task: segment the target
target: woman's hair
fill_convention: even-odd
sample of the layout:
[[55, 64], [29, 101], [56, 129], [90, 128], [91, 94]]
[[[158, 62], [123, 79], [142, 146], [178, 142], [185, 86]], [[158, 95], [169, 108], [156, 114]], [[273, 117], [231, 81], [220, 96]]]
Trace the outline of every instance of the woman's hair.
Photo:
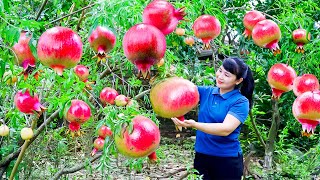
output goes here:
[[224, 59], [222, 66], [223, 66], [225, 70], [235, 75], [237, 79], [243, 78], [243, 79], [242, 83], [236, 86], [236, 88], [239, 88], [242, 95], [246, 97], [249, 101], [249, 106], [251, 110], [253, 103], [252, 97], [253, 95], [254, 85], [254, 81], [251, 69], [249, 67], [242, 59], [235, 57], [227, 57], [229, 58]]

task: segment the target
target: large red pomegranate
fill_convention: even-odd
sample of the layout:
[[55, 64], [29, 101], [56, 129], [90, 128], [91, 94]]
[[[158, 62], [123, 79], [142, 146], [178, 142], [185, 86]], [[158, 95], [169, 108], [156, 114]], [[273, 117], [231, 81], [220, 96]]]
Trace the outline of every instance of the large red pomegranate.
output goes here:
[[299, 77], [295, 78], [293, 86], [293, 91], [296, 96], [298, 96], [303, 93], [309, 91], [314, 91], [319, 90], [319, 82], [316, 76], [312, 74], [304, 74], [301, 76], [297, 76]]
[[35, 114], [35, 113], [39, 115], [44, 111], [46, 110], [46, 108], [40, 104], [40, 101], [37, 94], [34, 94], [33, 98], [30, 94], [28, 88], [25, 92], [19, 91], [17, 93], [14, 98], [14, 102], [19, 111], [20, 111], [27, 114]]
[[320, 91], [308, 91], [298, 96], [294, 102], [292, 107], [292, 111], [294, 116], [302, 125], [303, 132], [302, 133], [303, 136], [309, 136], [314, 133], [314, 131], [316, 127], [320, 122]]
[[247, 12], [244, 17], [243, 20], [244, 28], [245, 26], [244, 36], [250, 38], [251, 36], [252, 30], [253, 28], [259, 21], [267, 19], [265, 17], [260, 11], [253, 10], [248, 12]]
[[116, 41], [116, 37], [114, 33], [106, 27], [98, 26], [94, 29], [89, 37], [88, 42], [89, 40], [90, 45], [97, 54], [96, 56], [98, 57], [98, 63], [100, 60], [105, 61], [105, 58], [107, 58], [111, 57], [106, 54], [113, 49], [115, 45]]
[[[91, 116], [91, 110], [88, 104], [81, 100], [78, 100], [74, 99], [76, 100], [71, 100], [71, 105], [65, 108], [65, 111], [64, 116], [67, 121], [70, 122], [69, 127], [70, 131], [73, 133], [76, 131], [79, 131], [81, 124], [85, 123]], [[71, 134], [73, 135], [75, 134]]]
[[192, 28], [196, 37], [202, 40], [204, 44], [204, 48], [206, 49], [210, 49], [210, 41], [214, 39], [220, 34], [221, 30], [221, 24], [219, 20], [215, 17], [210, 15], [202, 15], [195, 20], [193, 25]]
[[72, 68], [76, 66], [79, 62], [81, 58], [82, 54], [82, 43], [81, 39], [72, 29], [64, 27], [54, 27], [45, 31], [41, 36], [38, 42], [37, 50], [38, 56], [42, 64], [51, 67], [57, 74], [62, 75], [64, 68]]
[[279, 99], [282, 93], [292, 90], [293, 86], [294, 79], [297, 77], [295, 70], [291, 67], [285, 64], [281, 63], [277, 63], [272, 66], [269, 71], [268, 74], [267, 80], [272, 89], [272, 98], [275, 99]]
[[160, 141], [160, 131], [158, 127], [153, 121], [146, 117], [139, 115], [137, 115], [132, 119], [133, 127], [132, 133], [129, 133], [129, 129], [128, 126], [124, 127], [120, 134], [116, 135], [115, 136], [115, 144], [119, 152], [124, 155], [128, 157], [136, 158], [143, 157], [147, 156], [153, 152], [158, 148]]
[[174, 31], [179, 21], [183, 19], [186, 14], [184, 10], [186, 9], [184, 8], [175, 9], [173, 5], [169, 2], [165, 0], [155, 0], [151, 2], [145, 7], [145, 8], [143, 12], [143, 23], [152, 25], [156, 27], [165, 35], [169, 34]]
[[196, 107], [199, 101], [199, 93], [196, 86], [188, 80], [178, 77], [172, 77], [164, 80], [160, 82], [151, 88], [150, 97], [151, 104], [153, 109], [155, 113], [162, 117], [167, 118], [178, 117], [182, 120], [184, 115], [195, 107]]
[[135, 65], [142, 74], [144, 78], [149, 74], [150, 68], [153, 65], [159, 62], [164, 56], [166, 49], [166, 41], [165, 37], [162, 32], [155, 27], [151, 25], [145, 24], [137, 24], [129, 29], [124, 36], [123, 41], [123, 47], [125, 55], [129, 60], [131, 62]]
[[296, 49], [294, 50], [299, 53], [304, 53], [305, 50], [304, 50], [303, 46], [309, 42], [311, 38], [311, 36], [310, 32], [308, 32], [304, 29], [301, 28], [294, 30], [292, 33], [293, 42], [297, 45]]
[[[31, 38], [31, 34], [28, 34], [27, 36], [27, 31], [21, 31], [19, 40], [18, 41], [12, 48], [14, 52], [17, 56], [18, 60], [18, 64], [22, 67], [23, 67], [23, 73], [25, 81], [30, 73], [31, 74], [35, 68], [35, 64], [36, 60], [30, 48], [29, 43]], [[34, 76], [37, 80], [38, 78], [39, 73], [37, 71], [34, 75]]]
[[107, 87], [103, 89], [100, 94], [100, 100], [104, 106], [108, 104], [114, 105], [115, 103], [115, 98], [119, 95], [117, 91], [115, 89], [108, 87]]
[[282, 52], [280, 51], [278, 43], [281, 37], [281, 32], [279, 27], [274, 21], [270, 20], [266, 19], [268, 20], [263, 20], [258, 22], [254, 27], [252, 31], [252, 38], [255, 44], [261, 47], [270, 49], [273, 53], [275, 55], [279, 54]]

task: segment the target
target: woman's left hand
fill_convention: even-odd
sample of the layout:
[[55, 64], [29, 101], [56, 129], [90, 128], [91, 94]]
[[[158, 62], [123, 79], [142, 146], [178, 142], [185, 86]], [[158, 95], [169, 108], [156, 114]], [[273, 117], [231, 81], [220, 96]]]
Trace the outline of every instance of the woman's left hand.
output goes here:
[[190, 119], [191, 120], [186, 120], [182, 121], [177, 118], [173, 117], [175, 118], [171, 118], [172, 120], [175, 124], [175, 125], [185, 127], [189, 128], [187, 127], [189, 127], [193, 128], [196, 122], [194, 120]]

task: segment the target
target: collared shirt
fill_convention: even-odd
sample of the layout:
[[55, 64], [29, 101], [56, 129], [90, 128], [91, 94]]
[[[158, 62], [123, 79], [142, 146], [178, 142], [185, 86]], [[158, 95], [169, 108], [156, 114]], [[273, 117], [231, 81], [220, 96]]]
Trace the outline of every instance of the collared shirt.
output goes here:
[[240, 93], [239, 89], [235, 89], [222, 95], [220, 93], [218, 87], [204, 86], [198, 86], [198, 90], [200, 95], [200, 104], [198, 116], [198, 122], [209, 123], [222, 123], [224, 120], [227, 114], [230, 114], [237, 118], [241, 123], [232, 133], [227, 136], [221, 136], [211, 135], [203, 132], [197, 129], [196, 136], [195, 151], [201, 153], [214, 156], [227, 157], [237, 157], [239, 153], [241, 154], [242, 152], [238, 138], [239, 138], [241, 127], [248, 115], [249, 111], [249, 102], [247, 98]]

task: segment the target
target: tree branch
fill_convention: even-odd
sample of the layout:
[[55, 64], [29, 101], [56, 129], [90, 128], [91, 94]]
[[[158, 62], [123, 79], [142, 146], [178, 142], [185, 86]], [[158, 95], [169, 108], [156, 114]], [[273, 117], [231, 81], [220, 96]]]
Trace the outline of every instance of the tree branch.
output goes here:
[[265, 150], [266, 146], [266, 145], [264, 141], [258, 128], [257, 127], [255, 120], [252, 113], [252, 110], [250, 110], [249, 114], [252, 125], [255, 132], [258, 138], [258, 139], [262, 145]]
[[41, 14], [41, 13], [43, 10], [48, 1], [49, 0], [44, 0], [44, 1], [41, 6], [38, 12], [35, 20], [37, 21], [39, 18]]
[[143, 96], [151, 91], [151, 89], [147, 89], [149, 90], [146, 90], [140, 93], [133, 98], [133, 99], [137, 100], [143, 97]]

